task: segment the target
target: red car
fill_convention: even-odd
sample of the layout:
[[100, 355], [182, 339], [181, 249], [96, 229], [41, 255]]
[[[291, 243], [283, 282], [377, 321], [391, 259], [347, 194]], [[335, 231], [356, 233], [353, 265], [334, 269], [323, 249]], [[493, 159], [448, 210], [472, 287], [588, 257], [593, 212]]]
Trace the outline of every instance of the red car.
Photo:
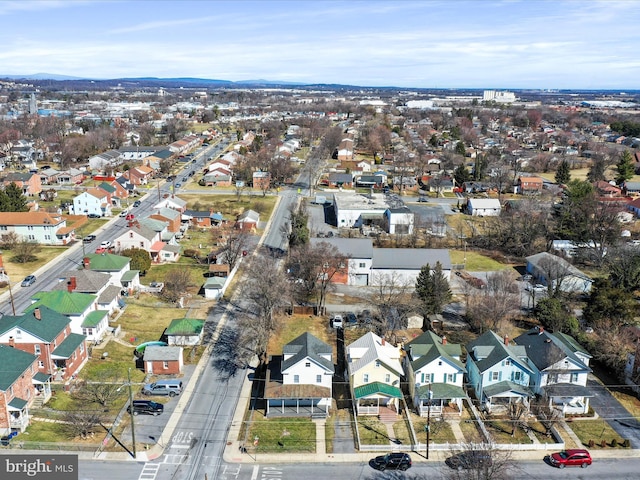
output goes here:
[[129, 221], [133, 221], [135, 217], [133, 216], [135, 215], [130, 213], [126, 215], [126, 220]]
[[551, 454], [549, 458], [551, 464], [561, 469], [567, 466], [578, 466], [585, 468], [593, 463], [589, 452], [584, 449], [570, 449], [567, 450]]
[[97, 254], [100, 254], [107, 253], [108, 249], [104, 247], [100, 247], [95, 250], [96, 255]]

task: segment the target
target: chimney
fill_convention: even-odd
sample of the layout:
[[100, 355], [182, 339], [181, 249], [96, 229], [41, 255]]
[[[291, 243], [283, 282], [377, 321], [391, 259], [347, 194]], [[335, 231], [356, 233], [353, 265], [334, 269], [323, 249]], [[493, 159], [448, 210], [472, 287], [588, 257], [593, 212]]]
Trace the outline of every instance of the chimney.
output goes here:
[[509, 344], [509, 338], [506, 334], [504, 337], [504, 345], [508, 346]]
[[538, 326], [539, 332], [538, 334], [541, 335], [544, 333], [544, 329], [541, 325], [539, 328]]
[[446, 336], [443, 336], [442, 339], [442, 345], [447, 345], [447, 340]]
[[35, 308], [37, 309], [34, 309], [34, 316], [37, 320], [41, 320], [41, 312], [39, 308]]
[[67, 289], [69, 293], [72, 293], [76, 288], [77, 287], [76, 278], [74, 275], [72, 278], [71, 276], [67, 283]]
[[90, 259], [88, 257], [84, 257], [83, 260], [83, 265], [85, 269], [89, 269], [90, 267]]
[[382, 346], [385, 346], [386, 345], [386, 341], [385, 338], [382, 338], [381, 340]]
[[14, 348], [15, 348], [15, 341], [13, 336], [10, 336], [8, 340], [9, 347]]

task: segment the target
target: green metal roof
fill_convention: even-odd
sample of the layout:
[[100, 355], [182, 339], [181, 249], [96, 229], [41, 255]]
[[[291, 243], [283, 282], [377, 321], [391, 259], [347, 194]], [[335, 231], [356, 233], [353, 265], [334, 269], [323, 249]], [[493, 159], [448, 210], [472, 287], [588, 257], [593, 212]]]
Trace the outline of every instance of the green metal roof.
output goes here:
[[73, 353], [87, 338], [83, 335], [72, 333], [51, 353], [55, 357], [65, 359], [69, 358]]
[[171, 322], [165, 331], [165, 335], [199, 335], [201, 332], [205, 323], [204, 320], [185, 318], [180, 319], [175, 319], [171, 321]]
[[418, 394], [421, 399], [428, 399], [430, 395], [432, 399], [446, 399], [463, 398], [467, 396], [461, 387], [451, 384], [439, 383], [431, 383], [431, 394], [429, 394], [429, 385], [423, 385], [418, 390]]
[[398, 398], [402, 398], [402, 393], [400, 389], [391, 385], [379, 382], [374, 382], [367, 384], [363, 385], [354, 389], [354, 394], [357, 399], [375, 395], [381, 395], [389, 397]]
[[[495, 384], [490, 385], [484, 388], [483, 392], [486, 397], [501, 396], [520, 396], [529, 397], [533, 394], [528, 387], [516, 384], [510, 381], [502, 381]], [[513, 393], [513, 395], [508, 395], [509, 393]]]
[[96, 295], [81, 293], [69, 292], [65, 290], [56, 290], [47, 292], [39, 292], [31, 297], [37, 301], [30, 306], [24, 311], [29, 312], [41, 306], [46, 306], [64, 315], [79, 315], [86, 311], [97, 299]]
[[0, 391], [7, 391], [11, 385], [13, 385], [37, 359], [36, 356], [18, 349], [4, 345], [0, 345], [0, 363], [2, 366], [2, 375], [0, 375]]
[[109, 311], [101, 310], [96, 310], [91, 312], [86, 316], [84, 321], [83, 321], [81, 326], [84, 328], [93, 328], [97, 326], [107, 315]]
[[9, 410], [21, 410], [28, 404], [27, 400], [15, 397], [8, 404]]
[[113, 193], [116, 191], [116, 187], [113, 186], [106, 182], [103, 182], [97, 187], [109, 193]]
[[51, 377], [51, 375], [40, 372], [37, 372], [33, 377], [34, 384], [35, 383], [45, 383], [49, 381]]
[[139, 273], [139, 270], [128, 270], [123, 274], [121, 278], [121, 282], [129, 282], [133, 280]]
[[106, 254], [87, 254], [85, 257], [89, 259], [90, 263], [90, 269], [96, 271], [105, 271], [103, 272], [119, 271], [129, 264], [130, 258], [128, 257], [105, 253]]
[[18, 328], [33, 335], [46, 343], [51, 343], [66, 327], [70, 321], [67, 317], [43, 305], [40, 309], [41, 320], [35, 319], [35, 314], [31, 311], [18, 316], [10, 316], [6, 315], [0, 319], [0, 335], [14, 328]]

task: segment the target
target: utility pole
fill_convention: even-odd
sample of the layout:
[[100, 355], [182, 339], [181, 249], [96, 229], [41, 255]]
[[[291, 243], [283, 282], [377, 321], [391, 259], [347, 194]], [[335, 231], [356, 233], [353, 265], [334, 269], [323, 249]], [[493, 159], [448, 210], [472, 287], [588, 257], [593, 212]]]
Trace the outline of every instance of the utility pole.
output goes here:
[[136, 459], [136, 447], [135, 434], [134, 417], [133, 396], [131, 378], [131, 368], [128, 368], [128, 382], [129, 396], [129, 400], [131, 423], [132, 439], [133, 447], [132, 445], [133, 458]]
[[13, 316], [16, 316], [16, 312], [13, 294], [12, 293], [11, 281], [9, 279], [8, 284], [10, 296], [10, 301], [12, 309], [12, 312]]

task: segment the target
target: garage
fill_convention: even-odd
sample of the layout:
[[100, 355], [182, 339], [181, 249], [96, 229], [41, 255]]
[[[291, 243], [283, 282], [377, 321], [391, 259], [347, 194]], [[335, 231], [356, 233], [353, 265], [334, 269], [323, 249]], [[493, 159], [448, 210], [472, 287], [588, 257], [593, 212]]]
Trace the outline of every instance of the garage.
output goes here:
[[368, 284], [368, 274], [355, 274], [354, 277], [354, 285], [361, 286], [367, 286]]

